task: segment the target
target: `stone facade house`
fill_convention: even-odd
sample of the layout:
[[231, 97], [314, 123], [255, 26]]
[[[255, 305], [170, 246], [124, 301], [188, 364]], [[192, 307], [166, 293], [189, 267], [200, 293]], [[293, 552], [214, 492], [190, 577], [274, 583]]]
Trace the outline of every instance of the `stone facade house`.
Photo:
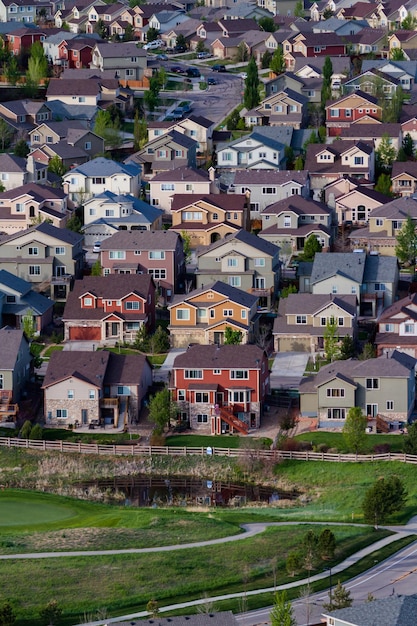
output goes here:
[[176, 357], [174, 362], [170, 384], [173, 399], [179, 406], [181, 420], [189, 423], [192, 429], [205, 434], [221, 434], [237, 432], [244, 435], [250, 430], [259, 428], [263, 412], [266, 395], [269, 391], [269, 375], [268, 362], [265, 352], [255, 345], [229, 345], [215, 346], [190, 346], [186, 352]]

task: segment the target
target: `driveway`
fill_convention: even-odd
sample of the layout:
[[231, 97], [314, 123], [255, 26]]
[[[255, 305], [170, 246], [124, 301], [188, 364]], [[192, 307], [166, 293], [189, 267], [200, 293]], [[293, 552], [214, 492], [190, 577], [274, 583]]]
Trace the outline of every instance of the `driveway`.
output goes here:
[[153, 370], [153, 381], [166, 383], [168, 382], [170, 373], [172, 369], [175, 358], [186, 351], [186, 348], [172, 348], [168, 353], [164, 363], [160, 368]]
[[271, 390], [276, 389], [291, 389], [298, 388], [306, 367], [310, 354], [303, 352], [288, 352], [284, 353], [278, 353], [274, 360], [270, 377], [270, 384]]

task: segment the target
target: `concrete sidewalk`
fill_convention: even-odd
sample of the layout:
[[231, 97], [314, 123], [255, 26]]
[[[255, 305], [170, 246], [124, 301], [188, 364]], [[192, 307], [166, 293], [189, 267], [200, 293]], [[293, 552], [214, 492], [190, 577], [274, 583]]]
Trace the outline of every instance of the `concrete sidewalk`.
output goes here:
[[153, 382], [161, 382], [166, 384], [168, 382], [170, 373], [172, 369], [175, 359], [178, 355], [183, 354], [186, 350], [186, 348], [172, 348], [168, 353], [164, 363], [161, 367], [153, 370]]

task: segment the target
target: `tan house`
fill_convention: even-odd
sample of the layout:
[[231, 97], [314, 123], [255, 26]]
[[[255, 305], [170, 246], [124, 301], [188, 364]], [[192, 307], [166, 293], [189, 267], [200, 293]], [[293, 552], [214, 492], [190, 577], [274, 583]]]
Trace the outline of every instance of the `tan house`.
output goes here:
[[180, 234], [184, 231], [190, 236], [190, 247], [194, 249], [200, 246], [207, 246], [223, 238], [227, 235], [234, 234], [243, 228], [247, 230], [250, 226], [247, 196], [239, 194], [230, 195], [224, 194], [209, 194], [201, 196], [195, 195], [185, 195], [175, 194], [171, 207], [172, 219], [172, 229]]
[[103, 139], [87, 128], [82, 122], [75, 120], [68, 120], [57, 122], [44, 122], [31, 131], [29, 133], [30, 142], [31, 146], [53, 145], [65, 141], [68, 145], [81, 149], [90, 156], [90, 158], [100, 153], [104, 152], [104, 143]]
[[37, 220], [48, 220], [55, 226], [59, 228], [65, 227], [69, 214], [67, 207], [67, 198], [65, 193], [59, 189], [33, 183], [29, 183], [22, 186], [0, 193], [0, 230], [8, 234], [13, 234], [18, 231], [27, 229]]
[[413, 293], [404, 298], [398, 300], [389, 307], [383, 311], [378, 321], [377, 336], [376, 334], [375, 343], [377, 347], [378, 355], [389, 354], [396, 350], [403, 352], [415, 358], [417, 357], [417, 294]]
[[286, 298], [280, 299], [278, 313], [273, 326], [274, 348], [275, 352], [309, 352], [313, 355], [324, 351], [324, 339], [328, 322], [337, 323], [337, 335], [340, 342], [346, 335], [355, 339], [356, 335], [356, 329], [357, 299], [356, 295], [344, 295], [336, 296], [325, 294], [308, 294], [299, 293], [291, 294]]
[[212, 135], [215, 125], [212, 121], [204, 117], [191, 114], [185, 118], [175, 122], [159, 122], [157, 121], [148, 123], [148, 138], [149, 142], [160, 136], [169, 133], [172, 129], [197, 141], [197, 149], [198, 153], [202, 153], [211, 152], [213, 146], [212, 139]]
[[396, 32], [388, 36], [388, 41], [389, 51], [391, 55], [393, 50], [406, 48], [407, 49], [417, 49], [417, 35], [416, 31], [412, 30], [397, 30]]
[[0, 368], [0, 396], [1, 400], [0, 405], [0, 422], [6, 422], [15, 421], [18, 414], [19, 407], [17, 403], [20, 400], [32, 374], [31, 367], [32, 356], [30, 352], [30, 345], [23, 331], [6, 327], [0, 328], [0, 343], [2, 347], [2, 356]]
[[188, 346], [192, 342], [206, 345], [213, 344], [224, 344], [224, 334], [227, 327], [242, 333], [242, 344], [251, 343], [257, 333], [258, 315], [258, 297], [231, 286], [221, 281], [208, 284], [185, 295], [177, 296], [168, 308], [170, 312], [170, 326], [171, 346], [175, 348]]
[[259, 106], [254, 109], [247, 111], [244, 116], [245, 122], [247, 126], [264, 126], [262, 125], [276, 126], [287, 125], [297, 129], [301, 128], [306, 120], [308, 98], [288, 88], [281, 91], [274, 93], [261, 102]]
[[341, 195], [334, 199], [334, 205], [338, 223], [339, 225], [349, 221], [354, 225], [364, 225], [368, 223], [369, 217], [372, 211], [391, 201], [391, 198], [381, 193], [369, 188], [360, 185], [346, 193]]
[[417, 162], [408, 161], [404, 162], [394, 161], [393, 165], [391, 178], [392, 184], [392, 192], [396, 195], [403, 197], [411, 196], [417, 192]]
[[47, 425], [64, 427], [91, 426], [89, 427], [110, 425], [115, 428], [138, 422], [144, 399], [152, 382], [152, 368], [145, 355], [118, 355], [104, 350], [99, 352], [89, 351], [72, 351], [70, 360], [67, 352], [55, 352], [51, 355], [43, 384], [44, 398], [44, 417]]
[[[210, 194], [214, 192], [212, 176], [206, 171], [186, 166], [185, 166], [161, 172], [153, 177], [149, 182], [149, 192], [150, 196], [149, 200], [151, 204], [164, 210], [167, 214], [171, 215], [171, 206], [175, 194], [197, 196]], [[214, 170], [211, 170], [211, 174], [214, 174]]]

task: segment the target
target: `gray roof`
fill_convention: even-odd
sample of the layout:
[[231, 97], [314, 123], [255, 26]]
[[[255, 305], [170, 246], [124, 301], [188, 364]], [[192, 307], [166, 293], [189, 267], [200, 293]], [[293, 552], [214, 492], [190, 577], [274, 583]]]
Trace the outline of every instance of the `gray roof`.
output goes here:
[[101, 42], [96, 44], [96, 46], [100, 53], [103, 58], [120, 58], [146, 56], [146, 50], [137, 47], [136, 43], [132, 42], [119, 43]]
[[60, 241], [73, 245], [77, 244], [81, 240], [83, 239], [83, 235], [80, 234], [65, 228], [59, 228], [45, 221], [41, 222], [41, 223], [27, 229], [19, 231], [11, 235], [7, 236], [1, 238], [1, 243], [11, 241], [20, 237], [28, 233], [35, 233], [40, 232], [52, 237]]
[[0, 292], [2, 284], [3, 285], [16, 292], [20, 294], [27, 294], [31, 290], [32, 286], [30, 282], [24, 280], [5, 270], [0, 270]]
[[52, 100], [47, 103], [48, 108], [52, 111], [53, 116], [57, 119], [60, 118], [85, 120], [90, 121], [94, 119], [97, 113], [97, 106], [93, 105], [77, 104], [73, 105], [63, 103], [59, 100]]
[[111, 250], [115, 249], [134, 250], [150, 250], [161, 249], [167, 251], [176, 249], [177, 243], [180, 236], [179, 234], [171, 230], [145, 231], [122, 231], [117, 232], [113, 235], [105, 240], [101, 244], [101, 250]]
[[235, 170], [233, 178], [233, 185], [248, 186], [259, 184], [273, 184], [279, 186], [294, 182], [304, 185], [307, 183], [308, 177], [308, 172], [304, 170], [300, 171], [289, 171], [285, 170], [281, 171], [273, 170]]
[[151, 182], [158, 181], [183, 181], [198, 182], [205, 181], [209, 182], [210, 180], [208, 173], [206, 171], [197, 169], [193, 167], [183, 166], [174, 169], [158, 173], [152, 178]]
[[104, 351], [75, 351], [71, 352], [71, 358], [64, 352], [53, 352], [50, 358], [43, 385], [43, 388], [48, 387], [69, 377], [73, 377], [83, 380], [101, 389], [110, 356], [110, 352]]
[[250, 308], [255, 304], [258, 299], [258, 296], [251, 295], [244, 291], [221, 281], [215, 281], [192, 291], [187, 294], [175, 296], [168, 308], [195, 297], [195, 296], [206, 292], [212, 290], [217, 292], [234, 302], [245, 307]]
[[373, 626], [377, 624], [379, 626], [415, 626], [416, 622], [417, 608], [417, 595], [405, 596], [401, 595], [390, 596], [370, 602], [365, 602], [357, 606], [337, 610], [330, 613], [323, 613], [337, 619], [338, 623], [344, 622], [350, 626]]
[[364, 275], [366, 256], [365, 252], [357, 253], [317, 253], [314, 259], [311, 277], [311, 285], [336, 275], [340, 275], [348, 277], [357, 283], [362, 284]]
[[9, 154], [3, 152], [0, 156], [0, 171], [3, 172], [17, 173], [26, 172], [26, 159]]
[[185, 616], [175, 616], [167, 618], [162, 617], [159, 615], [155, 618], [144, 620], [143, 619], [133, 622], [131, 620], [127, 622], [118, 622], [118, 626], [194, 626], [237, 626], [238, 623], [235, 617], [231, 611], [226, 612], [212, 613], [204, 613]]
[[417, 61], [413, 60], [414, 61], [396, 61], [384, 59], [378, 59], [370, 60], [364, 59], [362, 63], [362, 72], [372, 69], [378, 69], [385, 68], [389, 65], [394, 67], [396, 70], [390, 70], [384, 69], [384, 72], [388, 74], [399, 75], [406, 73], [414, 77], [417, 77]]
[[8, 327], [4, 327], [0, 329], [0, 345], [2, 346], [1, 353], [1, 370], [14, 370], [21, 343], [24, 336], [23, 330], [12, 329]]
[[290, 315], [303, 313], [311, 315], [316, 313], [329, 304], [333, 303], [352, 315], [356, 314], [357, 299], [355, 295], [344, 295], [320, 294], [296, 293], [290, 295], [286, 298], [280, 300], [280, 305], [285, 302], [285, 308], [286, 314]]
[[368, 255], [365, 264], [365, 269], [363, 278], [364, 282], [375, 282], [392, 283], [395, 281], [398, 271], [398, 262], [397, 257], [379, 256]]
[[130, 176], [137, 176], [140, 172], [140, 167], [131, 162], [125, 164], [101, 157], [96, 158], [70, 170], [71, 175], [74, 173], [80, 173], [88, 177], [99, 175], [105, 177], [121, 173]]
[[[152, 224], [157, 218], [163, 214], [163, 211], [155, 206], [153, 206], [144, 201], [129, 194], [116, 194], [110, 191], [106, 191], [94, 196], [93, 200], [101, 199], [103, 204], [113, 204], [116, 203], [130, 205], [135, 213], [121, 218], [106, 219], [105, 223], [113, 223], [117, 221], [122, 223], [125, 221], [135, 221], [138, 223], [143, 223]], [[84, 204], [88, 205], [89, 201]]]
[[216, 368], [232, 368], [236, 367], [251, 368], [255, 369], [260, 367], [260, 363], [264, 354], [262, 349], [254, 345], [245, 344], [243, 345], [223, 345], [219, 346], [213, 345], [196, 345], [191, 347], [184, 353], [176, 357], [173, 367], [175, 369], [179, 368], [198, 367], [211, 369]]
[[417, 201], [410, 197], [403, 197], [401, 198], [397, 198], [383, 205], [372, 210], [369, 217], [382, 217], [388, 219], [404, 219], [410, 216], [415, 220], [417, 217]]
[[203, 256], [206, 252], [220, 247], [236, 240], [248, 245], [263, 253], [273, 257], [279, 251], [279, 247], [243, 229], [242, 229], [235, 234], [228, 236], [227, 235], [222, 239], [212, 244], [202, 251], [198, 256]]

